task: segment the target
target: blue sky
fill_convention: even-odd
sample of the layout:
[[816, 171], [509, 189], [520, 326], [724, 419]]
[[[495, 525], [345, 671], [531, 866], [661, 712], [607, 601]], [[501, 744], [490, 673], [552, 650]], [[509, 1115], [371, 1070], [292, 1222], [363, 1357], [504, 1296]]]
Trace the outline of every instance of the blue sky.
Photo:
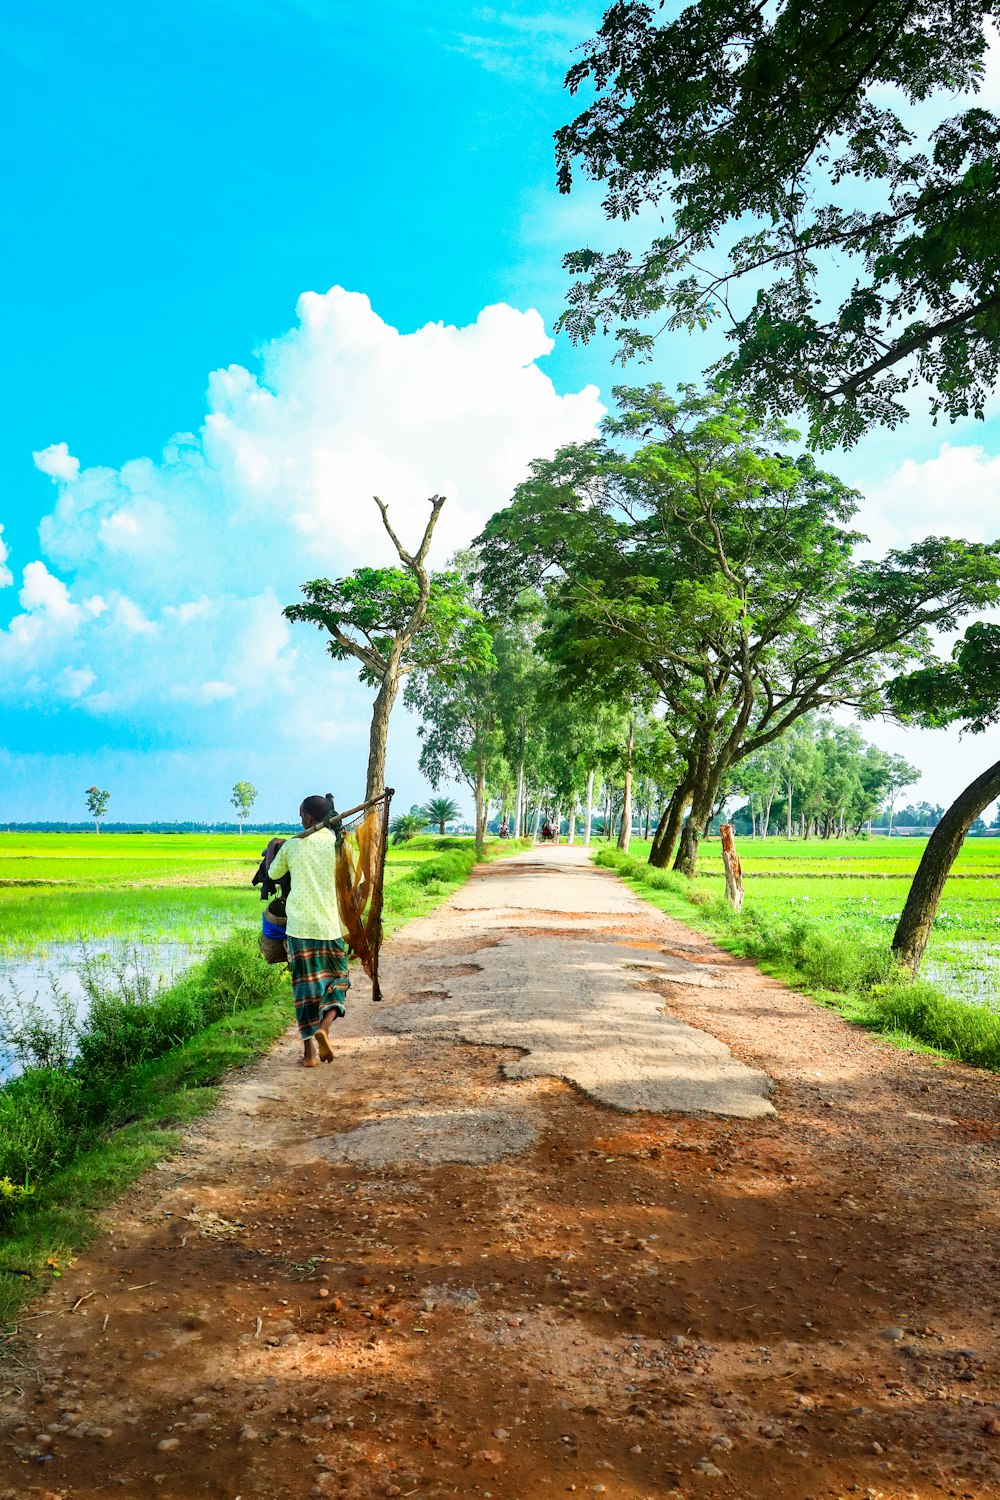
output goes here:
[[[303, 792], [335, 786], [349, 801], [363, 780], [366, 698], [347, 672], [326, 665], [319, 638], [280, 626], [280, 610], [303, 578], [352, 566], [380, 548], [366, 500], [377, 480], [411, 532], [421, 523], [423, 494], [450, 485], [450, 518], [441, 543], [459, 544], [504, 497], [530, 457], [592, 430], [614, 379], [606, 347], [548, 346], [564, 287], [560, 254], [583, 241], [612, 242], [591, 191], [564, 201], [554, 192], [551, 131], [568, 116], [560, 82], [573, 46], [598, 24], [601, 6], [384, 5], [369, 11], [311, 0], [210, 0], [132, 7], [96, 2], [24, 7], [0, 29], [4, 241], [13, 251], [4, 283], [0, 515], [9, 581], [0, 591], [0, 818], [78, 818], [87, 784], [112, 788], [110, 815], [130, 819], [224, 817], [232, 782], [246, 775], [261, 788], [260, 816], [285, 817]], [[1000, 471], [1000, 423], [932, 430], [921, 411], [903, 433], [876, 436], [836, 466], [869, 493], [873, 536], [890, 543], [958, 508], [970, 533], [989, 524]], [[880, 733], [929, 768], [920, 794], [945, 799], [956, 766], [972, 774], [995, 755], [990, 745]], [[711, 340], [676, 338], [633, 378], [693, 379], [712, 353]], [[406, 802], [427, 795], [416, 770], [413, 726], [398, 718], [389, 769]]]

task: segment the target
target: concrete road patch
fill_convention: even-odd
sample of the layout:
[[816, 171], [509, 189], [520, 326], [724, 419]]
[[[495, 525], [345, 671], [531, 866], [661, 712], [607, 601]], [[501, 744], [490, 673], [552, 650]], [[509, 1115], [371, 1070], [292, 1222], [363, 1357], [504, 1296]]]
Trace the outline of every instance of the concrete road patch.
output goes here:
[[[768, 1076], [737, 1061], [723, 1043], [663, 1011], [662, 986], [673, 983], [722, 986], [721, 980], [701, 966], [675, 955], [640, 961], [620, 945], [567, 938], [523, 937], [514, 932], [482, 954], [482, 967], [456, 976], [452, 960], [444, 958], [432, 983], [447, 996], [392, 1008], [378, 1017], [379, 1029], [429, 1038], [520, 1049], [525, 1055], [502, 1068], [510, 1079], [547, 1076], [567, 1080], [601, 1103], [626, 1111], [682, 1112], [752, 1118], [773, 1114]], [[517, 877], [509, 876], [507, 896], [525, 905], [533, 893], [545, 910], [554, 910], [545, 880], [532, 875], [519, 890], [512, 889]], [[588, 867], [576, 869], [575, 909], [588, 910], [587, 898], [606, 899], [605, 882], [595, 874], [587, 886]], [[422, 970], [429, 976], [434, 973], [434, 959], [427, 953]]]

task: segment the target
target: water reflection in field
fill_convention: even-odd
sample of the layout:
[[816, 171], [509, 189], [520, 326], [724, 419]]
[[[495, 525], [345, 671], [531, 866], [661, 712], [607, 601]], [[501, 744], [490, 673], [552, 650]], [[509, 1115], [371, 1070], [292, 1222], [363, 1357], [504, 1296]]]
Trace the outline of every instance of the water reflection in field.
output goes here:
[[80, 941], [48, 944], [44, 949], [30, 954], [0, 955], [0, 1081], [20, 1071], [16, 1051], [9, 1041], [11, 1027], [16, 1028], [30, 1009], [51, 1018], [73, 1016], [73, 1025], [83, 1025], [95, 987], [133, 996], [153, 995], [173, 982], [208, 951], [209, 941], [199, 944], [167, 940], [142, 943], [106, 940], [85, 943]]

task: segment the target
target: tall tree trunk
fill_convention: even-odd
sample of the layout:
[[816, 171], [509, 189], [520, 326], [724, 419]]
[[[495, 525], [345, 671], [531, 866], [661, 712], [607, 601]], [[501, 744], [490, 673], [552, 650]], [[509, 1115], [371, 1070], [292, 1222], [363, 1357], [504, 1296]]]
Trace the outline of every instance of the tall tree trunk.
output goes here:
[[561, 804], [557, 804], [554, 814], [553, 823], [554, 837], [553, 842], [558, 845], [561, 829], [562, 813]]
[[589, 847], [591, 840], [593, 804], [593, 792], [595, 776], [595, 772], [591, 769], [588, 773], [586, 797], [586, 821], [584, 841], [584, 845]]
[[894, 811], [894, 798], [890, 803], [889, 809], [888, 836], [891, 839], [893, 825]]
[[643, 838], [648, 841], [650, 829], [651, 814], [652, 806], [652, 799], [651, 795], [646, 799], [645, 810], [644, 833]]
[[690, 809], [681, 832], [679, 846], [673, 869], [691, 878], [696, 874], [697, 866], [698, 848], [703, 829], [710, 823], [715, 809], [716, 792], [727, 767], [718, 765], [710, 769], [702, 765], [694, 778]]
[[476, 768], [475, 797], [476, 829], [476, 846], [478, 852], [484, 847], [487, 815], [484, 768], [481, 759]]
[[575, 842], [577, 801], [576, 793], [571, 797], [568, 814], [567, 845], [573, 846]]
[[766, 839], [768, 835], [770, 818], [774, 792], [773, 786], [768, 792], [763, 818], [762, 833], [762, 838]]
[[542, 797], [539, 793], [535, 814], [534, 827], [532, 835], [533, 840], [537, 841], [540, 831], [542, 815]]
[[793, 786], [790, 779], [787, 784], [787, 809], [786, 832], [786, 836], [790, 841], [792, 837], [792, 808]]
[[618, 848], [627, 853], [629, 847], [632, 829], [632, 759], [633, 755], [635, 722], [633, 718], [630, 722], [629, 728], [621, 826], [618, 839]]
[[922, 960], [945, 884], [968, 830], [987, 805], [1000, 796], [1000, 760], [991, 766], [967, 787], [949, 807], [929, 838], [910, 889], [893, 938], [892, 949], [899, 962], [912, 973], [916, 973]]
[[649, 863], [657, 868], [665, 868], [673, 857], [682, 822], [690, 800], [690, 790], [686, 780], [676, 788], [658, 823], [649, 857]]
[[513, 836], [517, 839], [521, 837], [523, 821], [524, 775], [524, 761], [522, 756], [518, 763], [514, 829]]
[[366, 788], [366, 801], [376, 797], [385, 789], [386, 750], [390, 716], [398, 690], [399, 676], [398, 664], [390, 662], [373, 705], [370, 735], [370, 742]]

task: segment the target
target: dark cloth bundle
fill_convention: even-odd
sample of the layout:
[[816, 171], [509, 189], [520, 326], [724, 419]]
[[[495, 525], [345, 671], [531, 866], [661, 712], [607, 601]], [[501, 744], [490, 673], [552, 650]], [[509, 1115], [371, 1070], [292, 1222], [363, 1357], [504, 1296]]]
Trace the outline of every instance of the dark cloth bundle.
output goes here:
[[276, 883], [267, 875], [268, 867], [285, 840], [276, 836], [270, 840], [263, 852], [261, 861], [252, 880], [252, 886], [261, 886], [260, 897], [262, 901], [269, 902], [279, 894], [282, 900], [286, 901], [290, 891], [291, 883], [290, 876], [282, 876]]

